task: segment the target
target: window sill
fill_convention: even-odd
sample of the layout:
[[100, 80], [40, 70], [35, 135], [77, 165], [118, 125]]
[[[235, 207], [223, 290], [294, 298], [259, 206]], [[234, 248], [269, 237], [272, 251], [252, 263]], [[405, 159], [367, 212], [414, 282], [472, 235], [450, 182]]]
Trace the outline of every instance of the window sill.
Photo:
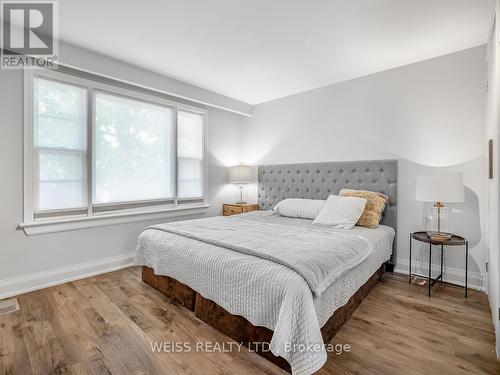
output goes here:
[[138, 212], [116, 213], [112, 214], [100, 215], [89, 217], [67, 218], [54, 220], [42, 220], [34, 222], [23, 223], [18, 226], [18, 229], [22, 229], [27, 236], [68, 231], [112, 225], [134, 222], [184, 216], [195, 215], [206, 213], [210, 205], [206, 204], [198, 204], [194, 205], [187, 205], [182, 207], [168, 208]]

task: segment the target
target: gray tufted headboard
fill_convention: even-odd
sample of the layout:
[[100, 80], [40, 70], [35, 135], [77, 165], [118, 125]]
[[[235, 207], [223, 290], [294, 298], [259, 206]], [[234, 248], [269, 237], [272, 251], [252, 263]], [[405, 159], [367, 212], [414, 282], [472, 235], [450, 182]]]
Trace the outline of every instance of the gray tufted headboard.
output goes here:
[[390, 199], [390, 203], [386, 209], [381, 223], [393, 227], [396, 231], [397, 221], [397, 160], [370, 160], [366, 161], [348, 161], [292, 164], [270, 165], [263, 165], [258, 167], [258, 202], [260, 209], [265, 210], [270, 209], [281, 200], [288, 198], [326, 199], [330, 194], [337, 194], [342, 188], [361, 189], [385, 193]]

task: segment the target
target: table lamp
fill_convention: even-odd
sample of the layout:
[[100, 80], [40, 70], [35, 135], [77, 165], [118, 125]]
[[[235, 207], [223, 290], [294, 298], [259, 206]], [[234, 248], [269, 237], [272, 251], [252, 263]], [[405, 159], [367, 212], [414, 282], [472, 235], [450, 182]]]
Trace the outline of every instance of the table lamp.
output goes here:
[[417, 177], [416, 190], [416, 200], [426, 202], [434, 202], [431, 213], [426, 216], [425, 222], [427, 235], [432, 239], [440, 241], [450, 239], [452, 235], [450, 214], [442, 202], [464, 202], [465, 198], [464, 190], [463, 177], [461, 173], [443, 173], [441, 174], [432, 174], [420, 175]]
[[236, 202], [236, 204], [247, 204], [243, 199], [243, 190], [246, 184], [254, 183], [256, 179], [255, 168], [251, 166], [245, 165], [239, 165], [237, 166], [230, 167], [229, 173], [230, 177], [230, 183], [239, 185], [240, 191], [240, 201]]

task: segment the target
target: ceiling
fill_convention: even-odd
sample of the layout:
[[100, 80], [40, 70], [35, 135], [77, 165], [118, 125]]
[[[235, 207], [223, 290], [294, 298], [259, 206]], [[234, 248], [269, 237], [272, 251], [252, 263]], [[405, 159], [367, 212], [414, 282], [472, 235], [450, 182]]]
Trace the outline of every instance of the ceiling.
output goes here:
[[60, 0], [60, 37], [63, 41], [122, 60], [149, 70], [252, 104], [256, 104], [319, 87], [439, 56], [486, 43], [493, 9], [493, 0], [254, 0], [250, 1], [232, 0], [106, 0]]

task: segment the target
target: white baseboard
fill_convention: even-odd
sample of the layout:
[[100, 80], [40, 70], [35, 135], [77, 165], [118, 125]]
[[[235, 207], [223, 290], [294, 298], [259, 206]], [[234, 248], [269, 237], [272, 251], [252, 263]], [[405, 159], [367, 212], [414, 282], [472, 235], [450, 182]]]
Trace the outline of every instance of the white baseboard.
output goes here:
[[77, 264], [57, 268], [46, 271], [23, 275], [6, 279], [0, 280], [0, 299], [9, 297], [36, 290], [92, 276], [117, 270], [129, 267], [134, 264], [135, 251], [125, 254]]
[[[462, 269], [454, 268], [446, 266], [444, 269], [444, 274], [443, 281], [463, 286], [465, 285], [465, 271]], [[485, 292], [485, 277], [481, 273], [469, 271], [468, 274], [468, 287]], [[419, 274], [424, 276], [428, 274], [428, 263], [420, 262], [412, 262], [412, 272]], [[394, 272], [408, 275], [409, 260], [404, 259], [398, 259]], [[439, 275], [440, 269], [440, 265], [434, 264], [432, 266], [432, 273], [433, 277]]]

